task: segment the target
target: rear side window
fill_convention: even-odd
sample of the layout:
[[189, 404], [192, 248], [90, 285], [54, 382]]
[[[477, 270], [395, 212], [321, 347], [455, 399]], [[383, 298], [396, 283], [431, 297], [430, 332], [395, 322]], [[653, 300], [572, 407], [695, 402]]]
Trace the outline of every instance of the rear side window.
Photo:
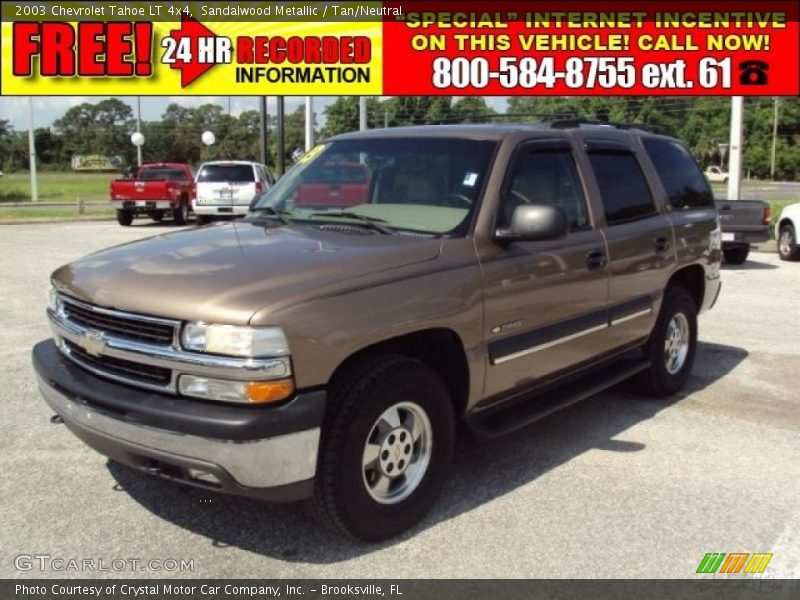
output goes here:
[[634, 220], [652, 215], [656, 210], [649, 187], [636, 157], [630, 152], [617, 152], [595, 151], [589, 153], [589, 158], [600, 192], [607, 223], [612, 225]]
[[197, 178], [197, 182], [251, 182], [255, 181], [254, 168], [250, 165], [207, 165], [201, 168]]
[[674, 207], [684, 209], [714, 206], [713, 194], [705, 178], [690, 153], [680, 144], [674, 141], [655, 138], [648, 138], [643, 141], [645, 149], [655, 168], [660, 180], [668, 195], [670, 202]]

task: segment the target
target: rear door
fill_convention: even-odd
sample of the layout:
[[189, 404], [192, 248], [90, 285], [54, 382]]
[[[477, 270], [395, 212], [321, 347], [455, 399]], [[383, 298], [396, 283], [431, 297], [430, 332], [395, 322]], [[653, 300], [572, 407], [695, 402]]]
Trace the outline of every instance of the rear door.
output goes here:
[[606, 350], [608, 272], [605, 261], [605, 244], [602, 234], [592, 221], [584, 184], [577, 167], [572, 146], [565, 138], [529, 141], [518, 147], [503, 185], [495, 228], [506, 226], [516, 206], [523, 204], [555, 204], [565, 211], [570, 222], [570, 233], [563, 240], [510, 243], [498, 253], [496, 245], [479, 250], [484, 281], [485, 337], [488, 341], [489, 364], [486, 381], [486, 396], [492, 401], [513, 392], [541, 384], [561, 371], [592, 359]]
[[609, 342], [612, 349], [640, 341], [648, 336], [656, 318], [665, 285], [676, 262], [673, 228], [662, 207], [657, 204], [637, 147], [627, 138], [605, 139], [582, 133], [585, 154], [602, 207], [610, 270], [609, 293]]

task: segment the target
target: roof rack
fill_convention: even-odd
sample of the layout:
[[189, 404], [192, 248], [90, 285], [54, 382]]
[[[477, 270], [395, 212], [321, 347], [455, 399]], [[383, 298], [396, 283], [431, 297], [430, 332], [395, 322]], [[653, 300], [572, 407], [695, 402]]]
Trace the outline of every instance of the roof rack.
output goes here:
[[605, 126], [623, 130], [639, 130], [656, 134], [665, 134], [663, 128], [657, 126], [642, 124], [619, 123], [606, 121], [592, 120], [581, 117], [572, 117], [568, 118], [561, 118], [549, 121], [549, 126], [554, 129], [560, 129], [577, 128], [582, 125]]
[[[423, 124], [430, 125], [469, 124], [477, 124], [508, 119], [512, 119], [509, 123], [528, 124], [552, 122], [554, 120], [565, 120], [580, 117], [576, 114], [571, 112], [563, 112], [561, 113], [506, 113], [498, 114], [476, 115], [471, 117], [453, 116], [435, 120], [428, 120]], [[513, 121], [513, 119], [530, 119], [528, 123], [520, 121]]]

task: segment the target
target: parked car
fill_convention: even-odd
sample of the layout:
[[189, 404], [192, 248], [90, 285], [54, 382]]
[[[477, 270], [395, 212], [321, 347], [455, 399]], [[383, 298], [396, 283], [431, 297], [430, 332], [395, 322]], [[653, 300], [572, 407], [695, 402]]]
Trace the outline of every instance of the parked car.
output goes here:
[[722, 245], [724, 257], [726, 262], [734, 265], [743, 264], [747, 259], [752, 244], [758, 244], [768, 241], [771, 218], [771, 207], [767, 202], [759, 200], [735, 200], [733, 201], [717, 201], [716, 204], [719, 211]]
[[186, 163], [149, 163], [143, 165], [136, 170], [132, 177], [128, 176], [112, 180], [109, 186], [110, 200], [115, 207], [118, 223], [124, 226], [130, 226], [136, 216], [147, 216], [159, 223], [167, 214], [172, 217], [176, 225], [185, 225], [188, 221], [195, 192], [192, 168]]
[[[698, 314], [714, 305], [720, 290], [720, 236], [710, 187], [688, 151], [675, 139], [625, 127], [593, 126], [570, 120], [543, 125], [452, 125], [375, 130], [338, 136], [291, 170], [240, 219], [219, 226], [152, 238], [99, 252], [54, 271], [48, 313], [55, 337], [33, 348], [34, 367], [44, 399], [75, 434], [101, 453], [149, 474], [211, 490], [277, 501], [313, 499], [316, 514], [334, 529], [370, 542], [390, 537], [416, 524], [433, 504], [447, 477], [457, 429], [461, 426], [484, 438], [520, 428], [628, 378], [645, 394], [668, 397], [684, 387], [695, 359]], [[371, 185], [363, 203], [298, 205], [297, 192], [332, 168], [354, 162], [365, 165]]]
[[249, 206], [255, 196], [268, 190], [274, 184], [274, 178], [266, 166], [258, 163], [243, 161], [214, 161], [204, 163], [197, 172], [196, 180], [197, 192], [194, 208], [199, 224], [203, 224], [221, 216], [245, 215]]
[[784, 207], [775, 225], [775, 238], [778, 244], [778, 249], [779, 255], [782, 260], [800, 260], [800, 246], [798, 243], [797, 233], [800, 228], [800, 203], [797, 203]]
[[721, 183], [727, 182], [728, 178], [728, 173], [724, 171], [722, 167], [716, 166], [709, 166], [705, 171], [705, 175], [710, 182]]

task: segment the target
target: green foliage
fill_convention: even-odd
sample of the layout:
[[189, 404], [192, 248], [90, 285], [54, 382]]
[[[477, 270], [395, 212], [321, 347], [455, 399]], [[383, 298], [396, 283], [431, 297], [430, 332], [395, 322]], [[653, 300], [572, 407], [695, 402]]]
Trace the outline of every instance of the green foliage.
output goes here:
[[[722, 163], [719, 144], [728, 142], [731, 99], [722, 97], [510, 97], [507, 108], [508, 120], [537, 120], [549, 115], [580, 115], [589, 119], [659, 126], [687, 144], [703, 166]], [[193, 164], [212, 159], [259, 160], [259, 116], [257, 111], [247, 111], [236, 117], [228, 115], [219, 105], [207, 104], [192, 108], [169, 104], [160, 121], [142, 122], [142, 131], [146, 139], [142, 154], [145, 161], [173, 161]], [[136, 126], [130, 106], [114, 98], [69, 108], [51, 127], [35, 130], [35, 141], [40, 169], [68, 169], [73, 154], [101, 154], [122, 156], [126, 165], [135, 162], [136, 152], [129, 139]], [[449, 123], [495, 121], [498, 117], [482, 97], [449, 97], [403, 96], [383, 99], [372, 97], [367, 98], [367, 120], [369, 129], [432, 123]], [[748, 98], [745, 109], [744, 171], [754, 178], [770, 178], [774, 102], [772, 98]], [[800, 98], [784, 97], [779, 100], [780, 110], [776, 159], [776, 179], [800, 180]], [[325, 124], [320, 133], [320, 139], [359, 129], [358, 96], [343, 96], [325, 108]], [[0, 168], [6, 172], [27, 168], [28, 158], [27, 132], [15, 132], [7, 121], [0, 119]], [[285, 118], [285, 159], [289, 165], [293, 149], [304, 146], [304, 109], [300, 107]], [[268, 163], [275, 165], [277, 146], [275, 116], [268, 118]], [[215, 145], [204, 147], [199, 136], [206, 130], [212, 130], [217, 137]]]

